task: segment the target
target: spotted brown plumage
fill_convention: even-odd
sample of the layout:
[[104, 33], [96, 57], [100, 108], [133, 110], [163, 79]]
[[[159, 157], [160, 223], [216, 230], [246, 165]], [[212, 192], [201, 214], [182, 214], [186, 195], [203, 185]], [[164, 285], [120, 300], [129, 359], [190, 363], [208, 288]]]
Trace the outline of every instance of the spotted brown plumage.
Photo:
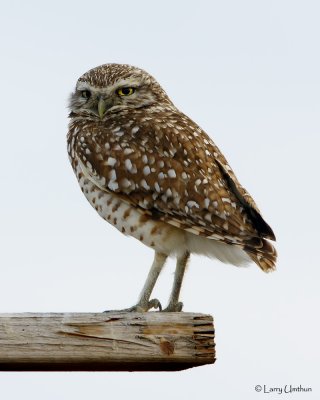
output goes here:
[[156, 254], [154, 263], [140, 300], [134, 310], [147, 310], [151, 307], [160, 305], [158, 301], [149, 299], [154, 284], [167, 256], [174, 255], [178, 260], [174, 286], [167, 311], [182, 309], [178, 299], [184, 269], [190, 253], [204, 254], [237, 265], [253, 260], [265, 272], [275, 269], [276, 251], [268, 239], [276, 240], [272, 230], [262, 217], [253, 199], [241, 185], [224, 157], [208, 135], [196, 124], [175, 107], [155, 79], [144, 71], [127, 65], [107, 64], [89, 71], [80, 78], [70, 102], [71, 116], [68, 137], [68, 150], [71, 162], [84, 194], [102, 217], [126, 234], [136, 238], [155, 250]]

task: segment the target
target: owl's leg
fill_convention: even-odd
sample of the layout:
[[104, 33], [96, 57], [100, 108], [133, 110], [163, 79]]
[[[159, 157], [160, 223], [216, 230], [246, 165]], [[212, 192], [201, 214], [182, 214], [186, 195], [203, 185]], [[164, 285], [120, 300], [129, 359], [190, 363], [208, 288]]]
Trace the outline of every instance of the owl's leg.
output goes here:
[[150, 299], [151, 294], [156, 282], [168, 256], [162, 253], [155, 252], [154, 260], [141, 293], [138, 303], [130, 309], [130, 311], [145, 312], [153, 308], [157, 308], [161, 311], [162, 307], [158, 299]]
[[172, 290], [168, 306], [162, 311], [167, 312], [177, 312], [181, 311], [183, 307], [183, 303], [178, 301], [182, 284], [182, 282], [187, 263], [190, 257], [190, 253], [186, 252], [183, 256], [177, 259], [176, 270], [175, 269], [174, 281]]

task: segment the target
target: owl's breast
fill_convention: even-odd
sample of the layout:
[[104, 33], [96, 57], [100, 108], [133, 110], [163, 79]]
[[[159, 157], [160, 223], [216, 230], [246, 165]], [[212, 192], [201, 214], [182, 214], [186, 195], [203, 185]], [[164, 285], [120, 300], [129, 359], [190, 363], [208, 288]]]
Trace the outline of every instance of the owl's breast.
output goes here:
[[135, 206], [125, 201], [117, 195], [103, 190], [98, 187], [89, 179], [85, 175], [81, 169], [81, 164], [76, 162], [75, 172], [82, 191], [91, 205], [101, 217], [112, 225], [125, 235], [131, 236], [137, 239], [147, 246], [159, 252], [169, 255], [179, 254], [184, 251], [186, 244], [185, 232], [164, 222], [156, 220], [144, 213]]

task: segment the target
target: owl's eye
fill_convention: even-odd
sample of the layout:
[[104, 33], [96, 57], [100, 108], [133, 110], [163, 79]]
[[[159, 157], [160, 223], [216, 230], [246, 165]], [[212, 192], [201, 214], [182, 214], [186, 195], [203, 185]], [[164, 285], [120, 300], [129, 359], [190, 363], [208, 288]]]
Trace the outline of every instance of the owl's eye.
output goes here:
[[135, 91], [135, 88], [131, 87], [123, 87], [125, 88], [121, 88], [117, 90], [117, 94], [120, 96], [128, 96], [132, 95]]
[[88, 90], [85, 90], [81, 91], [81, 96], [86, 99], [89, 99], [91, 96], [91, 92]]

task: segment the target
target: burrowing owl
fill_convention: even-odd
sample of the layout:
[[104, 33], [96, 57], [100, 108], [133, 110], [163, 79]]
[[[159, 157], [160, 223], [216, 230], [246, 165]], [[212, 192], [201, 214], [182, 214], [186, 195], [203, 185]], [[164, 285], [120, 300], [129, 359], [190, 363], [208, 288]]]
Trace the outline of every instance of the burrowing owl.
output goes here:
[[146, 311], [153, 307], [162, 310], [158, 299], [150, 299], [151, 293], [161, 270], [168, 256], [176, 257], [177, 263], [172, 291], [168, 305], [163, 311], [180, 311], [182, 307], [179, 295], [185, 268], [191, 253], [202, 254], [237, 266], [253, 261], [266, 273], [275, 269], [276, 251], [267, 239], [276, 240], [273, 231], [264, 220], [251, 196], [240, 184], [225, 158], [207, 134], [196, 124], [176, 108], [158, 82], [146, 72], [130, 65], [107, 64], [92, 69], [80, 77], [70, 100], [70, 119], [68, 138], [68, 154], [81, 188], [90, 203], [102, 217], [123, 233], [137, 239], [155, 251], [155, 258], [137, 305], [127, 310]]

